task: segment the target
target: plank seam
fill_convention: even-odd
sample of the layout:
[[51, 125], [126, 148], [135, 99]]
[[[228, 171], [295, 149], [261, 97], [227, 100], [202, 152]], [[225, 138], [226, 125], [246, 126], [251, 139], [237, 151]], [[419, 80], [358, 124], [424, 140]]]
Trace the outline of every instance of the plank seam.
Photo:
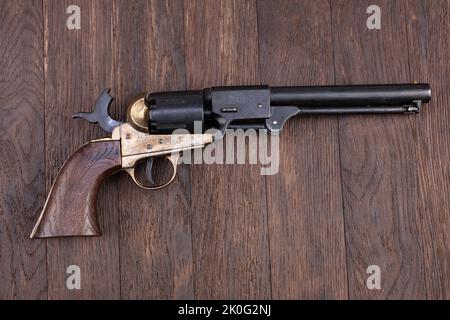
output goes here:
[[[111, 52], [111, 56], [113, 67], [111, 70], [111, 85], [115, 88], [117, 88], [116, 77], [116, 73], [112, 70], [117, 70], [116, 67], [117, 66], [116, 61], [116, 28], [116, 1], [112, 1], [111, 8], [111, 16], [110, 20], [111, 28], [111, 47], [112, 45]], [[122, 292], [122, 284], [121, 251], [121, 243], [122, 245], [121, 236], [121, 232], [122, 228], [121, 223], [121, 216], [119, 211], [117, 211], [118, 217], [118, 261], [119, 283], [119, 299], [121, 300], [123, 299]], [[119, 196], [118, 201], [120, 204], [121, 199]], [[119, 204], [119, 208], [121, 207]]]
[[[46, 153], [47, 149], [46, 129], [47, 117], [47, 70], [48, 72], [47, 63], [47, 48], [48, 50], [47, 42], [48, 33], [47, 26], [48, 28], [47, 18], [48, 20], [47, 0], [41, 0], [42, 14], [42, 42], [43, 50], [42, 49], [43, 56], [43, 67], [44, 87], [44, 116], [43, 120], [44, 142], [44, 156], [44, 187], [45, 193], [44, 198], [47, 194], [47, 180], [48, 174], [47, 157]], [[47, 300], [49, 300], [49, 279], [48, 272], [49, 268], [48, 266], [49, 262], [48, 255], [48, 239], [45, 239], [45, 248], [46, 266], [45, 264], [46, 272], [47, 294]]]
[[[335, 119], [337, 123], [338, 152], [339, 166], [339, 170], [341, 190], [341, 197], [342, 217], [343, 235], [343, 239], [345, 258], [346, 271], [345, 277], [347, 285], [346, 299], [348, 300], [350, 293], [350, 289], [348, 265], [348, 260], [346, 230], [345, 210], [344, 197], [344, 188], [342, 174], [342, 168], [341, 147], [340, 120], [338, 116], [336, 116]], [[332, 41], [332, 46], [333, 68], [333, 84], [336, 85], [336, 64], [335, 53], [336, 55], [335, 46], [335, 40], [333, 34], [333, 17], [332, 2], [333, 1], [329, 0], [330, 20], [330, 34]]]
[[[192, 283], [192, 290], [193, 298], [195, 299], [197, 298], [196, 287], [196, 270], [194, 246], [195, 242], [194, 243], [193, 213], [194, 215], [192, 196], [192, 173], [191, 166], [188, 166], [187, 170], [189, 170], [189, 183], [190, 217], [189, 216], [190, 224], [191, 251], [191, 257], [192, 277], [191, 275]], [[183, 33], [183, 37], [184, 63], [184, 84], [185, 90], [188, 90], [187, 63], [187, 54], [186, 56], [187, 48], [187, 43], [188, 41], [186, 35], [186, 19], [185, 15], [186, 11], [186, 3], [187, 2], [183, 1], [182, 10], [183, 23], [182, 24], [183, 30], [182, 35]]]
[[[264, 177], [265, 200], [266, 210], [266, 219], [267, 241], [268, 254], [269, 264], [269, 268], [270, 298], [273, 299], [273, 293], [272, 270], [272, 263], [270, 241], [269, 215], [268, 191], [267, 174]], [[257, 34], [258, 58], [258, 82], [261, 83], [262, 76], [261, 73], [261, 65], [262, 67], [260, 51], [261, 52], [260, 38], [259, 25], [259, 2], [255, 0], [254, 1], [256, 12], [256, 19], [255, 19]]]

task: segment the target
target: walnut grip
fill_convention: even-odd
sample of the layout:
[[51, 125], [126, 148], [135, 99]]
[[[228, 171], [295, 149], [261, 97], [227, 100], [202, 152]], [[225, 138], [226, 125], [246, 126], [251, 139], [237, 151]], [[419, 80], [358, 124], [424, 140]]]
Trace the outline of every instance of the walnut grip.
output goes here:
[[106, 177], [121, 168], [121, 160], [120, 141], [114, 140], [101, 140], [91, 142], [78, 149], [65, 163], [56, 177], [38, 221], [31, 234], [30, 238], [37, 238], [67, 236], [96, 236], [101, 234], [97, 221], [96, 210], [96, 203], [97, 193], [101, 183]]

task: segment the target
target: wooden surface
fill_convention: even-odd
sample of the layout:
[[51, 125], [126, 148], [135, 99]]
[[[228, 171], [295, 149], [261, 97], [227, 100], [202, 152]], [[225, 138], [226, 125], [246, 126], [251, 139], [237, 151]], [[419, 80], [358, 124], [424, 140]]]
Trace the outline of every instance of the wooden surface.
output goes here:
[[[378, 0], [382, 13], [381, 31], [366, 29], [367, 10], [370, 0], [261, 1], [142, 1], [57, 0], [1, 1], [0, 6], [0, 147], [0, 299], [34, 298], [41, 299], [121, 298], [126, 299], [234, 298], [339, 299], [450, 298], [450, 123], [449, 102], [450, 2], [443, 0]], [[46, 193], [65, 159], [88, 140], [106, 136], [98, 127], [70, 118], [75, 111], [89, 111], [100, 91], [111, 86], [115, 101], [110, 111], [123, 121], [127, 102], [139, 93], [160, 90], [197, 89], [207, 86], [241, 84], [300, 85], [402, 83], [429, 82], [433, 88], [432, 100], [419, 115], [303, 117], [289, 121], [281, 137], [279, 174], [261, 177], [258, 165], [207, 165], [181, 166], [178, 179], [166, 190], [142, 191], [124, 174], [113, 175], [102, 185], [98, 198], [99, 223], [104, 236], [99, 238], [27, 239], [43, 207]], [[66, 8], [73, 3], [81, 7], [81, 30], [66, 29]], [[81, 290], [66, 289], [67, 266], [78, 265], [81, 270]], [[369, 290], [366, 286], [368, 265], [381, 267], [381, 290]]]

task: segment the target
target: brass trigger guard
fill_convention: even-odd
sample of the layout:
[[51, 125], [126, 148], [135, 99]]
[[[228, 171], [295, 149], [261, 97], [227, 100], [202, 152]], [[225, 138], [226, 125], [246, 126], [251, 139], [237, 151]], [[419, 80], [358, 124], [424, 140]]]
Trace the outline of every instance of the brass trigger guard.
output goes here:
[[180, 157], [180, 153], [175, 153], [177, 154], [173, 154], [165, 156], [166, 160], [167, 158], [171, 163], [173, 167], [173, 173], [170, 179], [165, 183], [161, 185], [155, 186], [147, 186], [143, 184], [139, 181], [135, 175], [135, 167], [125, 169], [125, 170], [131, 177], [136, 184], [140, 187], [147, 190], [156, 190], [161, 189], [166, 187], [173, 182], [176, 176], [177, 172], [177, 166], [178, 160]]

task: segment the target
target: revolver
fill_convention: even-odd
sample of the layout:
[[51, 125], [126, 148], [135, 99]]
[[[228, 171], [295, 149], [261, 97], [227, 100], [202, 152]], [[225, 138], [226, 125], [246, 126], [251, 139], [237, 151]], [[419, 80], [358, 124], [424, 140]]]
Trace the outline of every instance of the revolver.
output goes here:
[[[102, 129], [110, 133], [110, 137], [90, 141], [72, 154], [62, 167], [53, 183], [40, 216], [31, 233], [31, 238], [70, 236], [97, 236], [101, 234], [96, 214], [96, 196], [102, 181], [115, 172], [125, 170], [139, 187], [153, 190], [167, 187], [176, 177], [178, 160], [183, 151], [201, 148], [224, 136], [228, 129], [262, 129], [273, 134], [279, 133], [287, 120], [298, 115], [356, 114], [387, 114], [400, 113], [405, 114], [418, 113], [423, 105], [431, 100], [431, 89], [429, 84], [397, 84], [393, 85], [301, 86], [294, 87], [240, 86], [211, 87], [202, 90], [188, 91], [155, 92], [138, 96], [129, 103], [126, 122], [114, 121], [107, 112], [113, 99], [109, 93], [109, 89], [103, 91], [96, 101], [93, 113], [75, 113], [72, 118], [80, 118], [100, 125]], [[172, 167], [170, 174], [156, 182], [153, 175], [154, 161], [165, 158]], [[136, 169], [141, 162], [146, 164], [146, 184], [136, 173]], [[177, 133], [178, 129], [183, 129], [183, 133]], [[217, 134], [213, 134], [210, 129], [214, 129]]]

